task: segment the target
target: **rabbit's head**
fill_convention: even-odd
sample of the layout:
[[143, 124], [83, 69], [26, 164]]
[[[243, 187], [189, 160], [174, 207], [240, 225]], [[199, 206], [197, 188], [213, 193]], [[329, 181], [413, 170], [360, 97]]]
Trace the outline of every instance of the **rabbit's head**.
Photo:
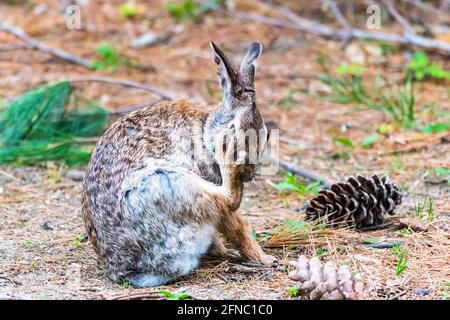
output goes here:
[[[211, 42], [211, 46], [213, 51], [213, 60], [218, 66], [218, 73], [221, 85], [223, 89], [223, 103], [212, 116], [212, 119], [206, 129], [211, 142], [224, 134], [230, 137], [236, 142], [233, 154], [236, 161], [240, 163], [241, 177], [242, 181], [248, 181], [253, 178], [260, 162], [260, 157], [266, 146], [268, 138], [268, 131], [265, 125], [262, 117], [257, 107], [254, 82], [256, 67], [256, 60], [260, 56], [262, 48], [260, 44], [255, 42], [250, 45], [241, 63], [239, 72], [233, 64], [217, 46]], [[217, 142], [212, 145], [217, 146]]]

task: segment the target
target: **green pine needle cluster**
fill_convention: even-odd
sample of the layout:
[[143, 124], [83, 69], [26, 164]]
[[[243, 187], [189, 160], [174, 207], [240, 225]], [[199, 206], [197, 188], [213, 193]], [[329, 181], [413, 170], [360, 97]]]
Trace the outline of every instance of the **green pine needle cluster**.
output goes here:
[[11, 163], [22, 165], [32, 164], [47, 161], [59, 161], [71, 166], [83, 164], [89, 160], [93, 143], [87, 138], [101, 134], [108, 119], [108, 114], [106, 110], [90, 101], [82, 101], [83, 107], [67, 108], [72, 99], [72, 86], [67, 80], [54, 85], [42, 87], [28, 92], [11, 103], [0, 115], [0, 164]]

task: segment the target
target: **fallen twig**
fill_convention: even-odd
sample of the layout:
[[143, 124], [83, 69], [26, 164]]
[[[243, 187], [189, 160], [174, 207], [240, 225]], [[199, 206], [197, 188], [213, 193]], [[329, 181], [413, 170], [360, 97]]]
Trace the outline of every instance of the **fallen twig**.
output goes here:
[[164, 295], [158, 292], [140, 292], [138, 293], [121, 295], [115, 296], [109, 299], [112, 300], [164, 300], [166, 299]]
[[5, 276], [0, 276], [0, 279], [2, 279], [10, 282], [16, 285], [22, 285], [22, 283], [13, 279], [9, 278]]
[[391, 33], [370, 31], [366, 31], [362, 29], [352, 28], [349, 30], [335, 28], [322, 23], [299, 16], [286, 8], [280, 8], [266, 3], [265, 6], [269, 7], [275, 12], [288, 19], [282, 19], [272, 18], [262, 15], [248, 12], [221, 10], [221, 12], [245, 20], [249, 20], [261, 23], [280, 27], [293, 29], [317, 35], [322, 37], [345, 41], [348, 39], [356, 38], [404, 44], [414, 45], [430, 49], [436, 49], [446, 53], [450, 53], [450, 44], [432, 39], [420, 36], [414, 33], [406, 32], [402, 35]]
[[174, 98], [172, 94], [164, 91], [156, 87], [147, 84], [129, 80], [110, 78], [102, 76], [82, 76], [80, 77], [74, 78], [70, 80], [71, 83], [92, 82], [101, 82], [110, 84], [114, 85], [118, 85], [142, 90], [154, 93], [160, 96], [164, 99], [169, 100], [173, 100]]
[[18, 38], [24, 42], [32, 49], [41, 51], [49, 54], [69, 62], [80, 65], [86, 68], [91, 69], [91, 63], [79, 57], [67, 52], [60, 49], [50, 47], [42, 43], [34, 38], [30, 36], [26, 33], [20, 28], [16, 26], [0, 21], [0, 31], [4, 31], [13, 35]]
[[414, 30], [412, 26], [409, 23], [397, 10], [392, 0], [381, 0], [387, 7], [392, 16], [401, 24], [405, 31], [405, 37], [414, 36], [416, 35]]
[[344, 29], [347, 35], [344, 39], [344, 43], [346, 43], [351, 40], [352, 34], [351, 36], [351, 31], [352, 29], [350, 25], [344, 16], [341, 12], [335, 1], [331, 0], [324, 0], [324, 1], [331, 10], [335, 16], [338, 21]]
[[403, 244], [405, 242], [403, 241], [398, 241], [396, 242], [388, 242], [376, 243], [364, 244], [365, 247], [380, 249], [386, 249], [391, 248], [395, 246], [399, 246]]
[[279, 163], [280, 167], [287, 171], [289, 171], [297, 175], [313, 181], [321, 181], [323, 185], [324, 188], [329, 189], [333, 183], [323, 178], [312, 172], [303, 169], [293, 164], [281, 159], [272, 158], [272, 162]]

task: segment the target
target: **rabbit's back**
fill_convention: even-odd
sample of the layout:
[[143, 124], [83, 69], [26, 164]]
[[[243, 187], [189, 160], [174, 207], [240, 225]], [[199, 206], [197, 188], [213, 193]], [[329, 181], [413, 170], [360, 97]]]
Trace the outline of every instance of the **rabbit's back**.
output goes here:
[[203, 122], [207, 113], [184, 101], [165, 102], [136, 111], [116, 121], [105, 133], [95, 148], [87, 171], [83, 189], [83, 214], [88, 233], [95, 248], [102, 259], [110, 254], [104, 251], [109, 247], [100, 243], [107, 241], [108, 233], [117, 232], [117, 228], [125, 224], [129, 219], [120, 206], [120, 191], [125, 178], [141, 170], [153, 161], [164, 161], [173, 166], [187, 167], [191, 166], [193, 171], [208, 171], [207, 166], [193, 165], [191, 153], [186, 151], [191, 148], [193, 133], [192, 123]]

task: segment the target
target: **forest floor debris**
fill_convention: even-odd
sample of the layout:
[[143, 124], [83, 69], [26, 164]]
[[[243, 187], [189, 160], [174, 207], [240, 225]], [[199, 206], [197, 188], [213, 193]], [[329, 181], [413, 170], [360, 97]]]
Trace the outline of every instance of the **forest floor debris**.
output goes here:
[[[157, 45], [134, 48], [127, 45], [146, 32], [161, 34], [174, 28], [174, 21], [164, 9], [163, 1], [147, 1], [152, 7], [146, 18], [124, 19], [117, 11], [122, 1], [91, 1], [89, 10], [83, 10], [84, 30], [68, 30], [57, 0], [48, 1], [44, 14], [20, 5], [1, 5], [0, 19], [19, 26], [31, 36], [53, 48], [60, 48], [86, 60], [96, 59], [96, 49], [108, 42], [120, 49], [120, 53], [133, 62], [130, 66], [118, 65], [114, 75], [65, 62], [38, 51], [23, 50], [12, 35], [0, 32], [0, 108], [24, 92], [39, 85], [73, 79], [92, 79], [105, 77], [148, 84], [202, 104], [214, 104], [220, 102], [220, 90], [209, 50], [209, 40], [218, 40], [236, 61], [243, 46], [255, 40], [261, 40], [264, 48], [257, 74], [256, 84], [259, 107], [265, 119], [280, 129], [280, 158], [301, 168], [306, 168], [331, 181], [343, 181], [347, 177], [359, 173], [367, 175], [388, 173], [404, 191], [404, 200], [390, 226], [384, 229], [361, 232], [329, 229], [315, 234], [299, 230], [295, 233], [273, 234], [278, 227], [304, 216], [301, 211], [309, 196], [277, 191], [273, 186], [284, 179], [284, 174], [260, 177], [247, 187], [241, 209], [256, 237], [265, 246], [265, 250], [279, 258], [279, 264], [271, 267], [253, 265], [233, 258], [206, 257], [198, 269], [175, 283], [162, 288], [174, 293], [190, 292], [193, 299], [295, 299], [288, 292], [296, 283], [289, 279], [287, 263], [302, 254], [334, 261], [337, 265], [348, 264], [352, 270], [363, 273], [372, 290], [371, 297], [378, 299], [450, 299], [450, 190], [446, 173], [450, 167], [450, 148], [448, 131], [433, 134], [399, 128], [386, 113], [336, 101], [330, 97], [332, 90], [322, 81], [324, 75], [318, 60], [326, 54], [329, 67], [335, 70], [343, 61], [351, 67], [352, 63], [339, 43], [290, 30], [241, 20], [214, 12], [203, 16], [201, 23], [191, 21], [180, 25], [179, 30]], [[85, 241], [80, 200], [82, 168], [70, 169], [52, 161], [38, 165], [21, 167], [10, 165], [0, 167], [0, 299], [126, 299], [143, 299], [162, 298], [159, 289], [133, 289], [127, 284], [114, 284], [107, 279], [90, 243]], [[375, 79], [379, 74], [394, 80], [401, 79], [414, 51], [393, 45], [354, 41], [351, 45], [362, 54], [366, 76]], [[79, 88], [86, 97], [98, 101], [113, 113], [125, 107], [152, 102], [159, 94], [100, 82], [79, 82]], [[447, 86], [433, 80], [418, 83], [415, 99], [426, 122], [436, 113], [450, 112], [450, 93]], [[450, 70], [450, 61], [431, 51], [426, 55], [446, 70]], [[318, 14], [312, 4], [301, 11], [306, 15]], [[401, 229], [396, 223], [400, 218], [419, 219], [420, 224], [405, 219]], [[290, 1], [290, 6], [293, 11], [298, 1]]]

